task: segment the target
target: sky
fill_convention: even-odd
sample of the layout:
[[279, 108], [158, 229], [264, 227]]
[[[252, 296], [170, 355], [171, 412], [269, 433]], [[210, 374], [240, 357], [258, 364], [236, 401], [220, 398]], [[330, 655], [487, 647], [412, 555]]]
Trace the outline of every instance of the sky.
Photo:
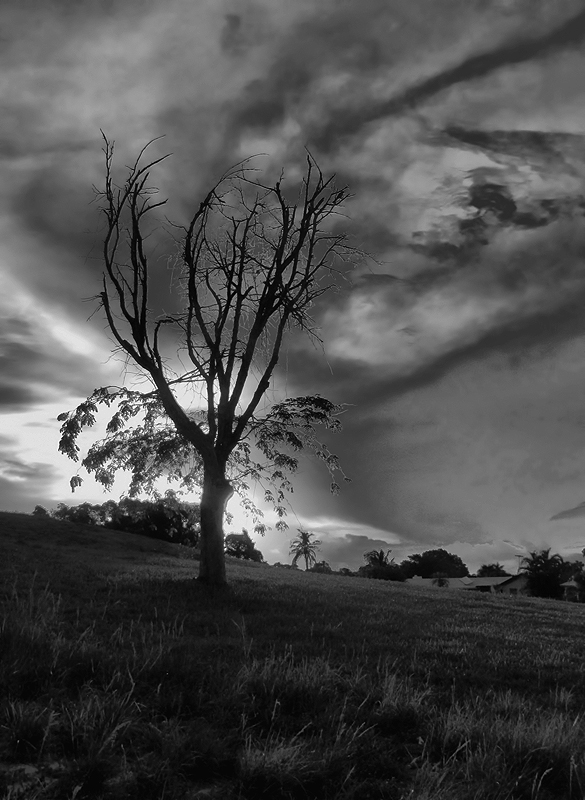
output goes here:
[[[271, 532], [257, 542], [267, 561], [288, 561], [288, 543], [301, 525], [322, 540], [319, 557], [338, 567], [358, 568], [367, 550], [389, 548], [396, 559], [441, 546], [461, 556], [472, 570], [498, 560], [514, 572], [527, 551], [547, 547], [567, 558], [578, 558], [585, 544], [585, 15], [581, 0], [277, 0], [3, 0], [0, 10], [0, 387], [0, 509], [19, 511], [108, 498], [89, 476], [73, 497], [68, 482], [76, 467], [58, 452], [59, 414], [74, 407], [98, 386], [121, 383], [125, 377], [93, 298], [99, 290], [101, 225], [92, 188], [104, 180], [100, 128], [116, 143], [116, 164], [128, 164], [147, 141], [161, 135], [153, 153], [173, 152], [156, 177], [173, 219], [182, 220], [227, 167], [254, 154], [266, 174], [298, 175], [307, 147], [324, 170], [353, 193], [345, 208], [347, 233], [369, 255], [356, 265], [338, 292], [325, 296], [315, 309], [322, 349], [296, 333], [287, 340], [276, 383], [290, 395], [318, 392], [346, 405], [342, 431], [331, 444], [351, 480], [336, 497], [329, 494], [327, 473], [304, 458], [295, 485], [288, 533]], [[161, 262], [157, 281], [164, 296], [169, 273]], [[234, 505], [235, 525], [250, 525]]]

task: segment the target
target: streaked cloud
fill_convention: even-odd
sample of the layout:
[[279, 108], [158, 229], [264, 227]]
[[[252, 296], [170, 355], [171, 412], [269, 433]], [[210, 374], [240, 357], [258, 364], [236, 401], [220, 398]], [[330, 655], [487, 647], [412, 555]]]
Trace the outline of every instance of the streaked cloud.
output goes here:
[[558, 520], [567, 519], [580, 518], [585, 516], [585, 501], [573, 508], [559, 512], [551, 517], [551, 521]]
[[[585, 13], [578, 0], [437, 0], [324, 2], [271, 0], [183, 0], [73, 4], [7, 1], [0, 10], [4, 46], [0, 55], [0, 259], [5, 291], [0, 307], [1, 411], [16, 440], [0, 443], [6, 501], [23, 502], [22, 485], [50, 500], [64, 489], [69, 466], [24, 444], [35, 418], [54, 439], [56, 414], [101, 383], [120, 382], [121, 365], [110, 357], [111, 346], [99, 314], [90, 319], [100, 273], [100, 224], [91, 186], [102, 179], [99, 127], [117, 142], [117, 163], [122, 167], [150, 138], [165, 134], [152, 153], [175, 152], [157, 178], [172, 220], [183, 220], [206, 186], [238, 159], [265, 152], [257, 162], [269, 174], [284, 173], [294, 187], [308, 146], [326, 172], [332, 171], [356, 193], [342, 223], [373, 256], [348, 274], [350, 282], [314, 308], [322, 333], [324, 354], [291, 336], [277, 382], [288, 391], [315, 391], [349, 403], [344, 436], [333, 442], [353, 480], [338, 499], [327, 496], [327, 480], [308, 467], [299, 477], [300, 516], [321, 529], [332, 559], [388, 543], [397, 551], [445, 544], [471, 557], [507, 561], [511, 548], [558, 540], [565, 549], [574, 545], [576, 530], [547, 524], [556, 508], [570, 508], [553, 518], [567, 520], [585, 476], [581, 417], [585, 283], [581, 268], [585, 246], [585, 119], [583, 89]], [[161, 307], [171, 302], [163, 227], [154, 234], [155, 296]]]

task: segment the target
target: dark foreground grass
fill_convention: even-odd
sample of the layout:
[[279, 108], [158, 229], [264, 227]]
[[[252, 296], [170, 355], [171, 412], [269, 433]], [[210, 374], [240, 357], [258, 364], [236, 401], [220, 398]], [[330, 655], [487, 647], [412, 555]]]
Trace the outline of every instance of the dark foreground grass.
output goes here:
[[[107, 568], [92, 549], [91, 563], [83, 563], [83, 541], [68, 543], [68, 524], [46, 530], [41, 557], [34, 558], [35, 519], [19, 516], [20, 538], [0, 533], [0, 798], [128, 798], [177, 800], [181, 798], [303, 798], [453, 800], [562, 800], [585, 797], [585, 625], [585, 609], [576, 605], [526, 599], [509, 599], [334, 576], [297, 573], [256, 565], [229, 564], [231, 591], [211, 596], [192, 579], [195, 565], [179, 549], [162, 551], [159, 562], [146, 553], [147, 569], [124, 568], [124, 546], [116, 564], [109, 554]], [[0, 514], [5, 531], [14, 531], [9, 514]], [[1, 543], [10, 541], [11, 564]]]

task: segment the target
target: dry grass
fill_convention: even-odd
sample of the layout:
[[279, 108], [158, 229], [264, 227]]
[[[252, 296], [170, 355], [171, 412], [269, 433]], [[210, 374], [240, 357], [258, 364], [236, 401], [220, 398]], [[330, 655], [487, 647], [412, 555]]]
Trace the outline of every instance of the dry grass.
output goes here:
[[154, 798], [314, 798], [415, 800], [565, 800], [584, 797], [585, 607], [527, 598], [509, 599], [336, 576], [299, 573], [235, 560], [228, 563], [231, 591], [213, 597], [193, 580], [198, 566], [188, 549], [127, 534], [3, 512], [0, 516], [0, 768], [0, 796], [13, 799]]

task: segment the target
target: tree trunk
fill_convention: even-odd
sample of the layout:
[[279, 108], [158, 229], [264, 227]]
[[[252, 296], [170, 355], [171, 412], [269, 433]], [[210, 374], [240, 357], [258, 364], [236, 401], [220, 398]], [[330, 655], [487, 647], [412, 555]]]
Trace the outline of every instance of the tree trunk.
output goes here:
[[231, 484], [224, 477], [211, 475], [205, 470], [200, 509], [201, 530], [200, 539], [201, 546], [199, 575], [198, 580], [210, 586], [223, 586], [227, 584], [225, 565], [223, 526], [223, 518], [227, 502], [234, 493]]

